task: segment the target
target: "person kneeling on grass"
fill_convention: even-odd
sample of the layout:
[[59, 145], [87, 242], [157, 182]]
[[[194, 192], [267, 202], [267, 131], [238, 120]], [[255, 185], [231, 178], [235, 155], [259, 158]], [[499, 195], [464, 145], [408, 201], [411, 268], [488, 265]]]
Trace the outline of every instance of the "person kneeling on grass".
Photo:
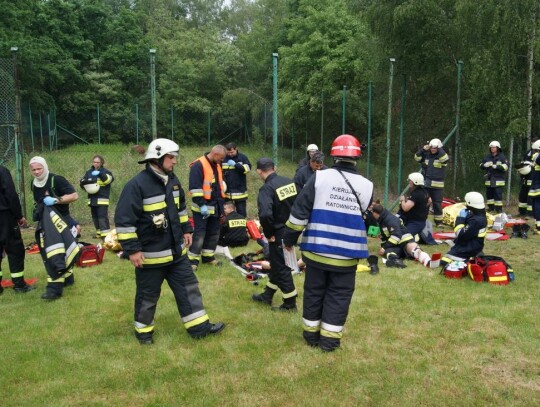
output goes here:
[[453, 247], [450, 250], [441, 260], [441, 265], [443, 268], [448, 264], [454, 261], [465, 261], [470, 258], [482, 254], [486, 233], [487, 235], [487, 221], [484, 198], [479, 192], [468, 192], [464, 198], [467, 207], [460, 211], [455, 221], [454, 230], [456, 234]]
[[235, 203], [231, 201], [226, 201], [223, 206], [225, 217], [221, 226], [220, 235], [218, 245], [225, 247], [240, 247], [245, 246], [249, 243], [249, 238], [246, 226], [247, 222], [246, 217], [239, 214], [236, 211]]
[[381, 247], [378, 252], [379, 256], [386, 258], [386, 266], [390, 267], [405, 268], [406, 266], [402, 259], [408, 257], [416, 259], [425, 266], [429, 266], [430, 256], [420, 249], [419, 245], [415, 242], [413, 236], [409, 233], [404, 225], [402, 220], [386, 209], [380, 204], [376, 203], [371, 208], [372, 215], [377, 222], [381, 232]]

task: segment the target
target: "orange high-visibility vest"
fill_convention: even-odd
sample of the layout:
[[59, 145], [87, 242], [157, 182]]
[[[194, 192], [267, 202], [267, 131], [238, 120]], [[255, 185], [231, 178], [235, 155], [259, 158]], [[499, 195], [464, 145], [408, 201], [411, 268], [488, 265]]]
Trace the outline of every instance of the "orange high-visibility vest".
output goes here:
[[[202, 187], [203, 193], [203, 197], [207, 200], [211, 200], [212, 186], [212, 181], [214, 178], [214, 174], [212, 166], [207, 157], [204, 155], [195, 160], [191, 165], [193, 165], [196, 161], [200, 161], [203, 167], [203, 183]], [[221, 165], [216, 165], [218, 176], [218, 181], [221, 194], [222, 198], [227, 198], [223, 190], [223, 181], [222, 170]]]

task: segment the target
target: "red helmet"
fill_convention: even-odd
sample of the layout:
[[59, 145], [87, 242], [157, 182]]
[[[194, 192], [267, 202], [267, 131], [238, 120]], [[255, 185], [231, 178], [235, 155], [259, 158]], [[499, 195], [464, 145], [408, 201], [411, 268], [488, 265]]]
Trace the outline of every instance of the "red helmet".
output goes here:
[[330, 156], [335, 157], [344, 157], [357, 158], [361, 156], [361, 146], [359, 141], [355, 137], [351, 135], [345, 134], [337, 137], [332, 144]]

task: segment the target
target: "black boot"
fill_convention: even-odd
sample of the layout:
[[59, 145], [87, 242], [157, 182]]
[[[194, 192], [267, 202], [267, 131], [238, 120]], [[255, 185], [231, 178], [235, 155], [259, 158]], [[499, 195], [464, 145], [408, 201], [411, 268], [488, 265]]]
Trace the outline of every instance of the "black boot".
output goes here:
[[375, 275], [379, 273], [378, 261], [378, 257], [374, 255], [370, 255], [367, 260], [370, 268], [370, 273], [371, 275]]
[[27, 284], [24, 279], [24, 277], [14, 277], [16, 278], [12, 278], [14, 292], [17, 293], [25, 293], [31, 291], [35, 289], [35, 287]]
[[63, 289], [63, 282], [59, 283], [53, 282], [51, 282], [47, 284], [46, 291], [41, 297], [43, 299], [48, 301], [52, 301], [58, 299], [62, 297]]
[[402, 259], [400, 258], [395, 254], [389, 254], [387, 258], [386, 265], [387, 267], [404, 268], [407, 266], [404, 264]]
[[296, 295], [295, 297], [284, 299], [284, 302], [278, 307], [272, 307], [272, 311], [291, 312], [295, 312], [297, 311], [296, 300]]
[[256, 294], [252, 295], [252, 299], [257, 302], [263, 303], [269, 305], [271, 305], [275, 290], [265, 287], [264, 291], [260, 294]]

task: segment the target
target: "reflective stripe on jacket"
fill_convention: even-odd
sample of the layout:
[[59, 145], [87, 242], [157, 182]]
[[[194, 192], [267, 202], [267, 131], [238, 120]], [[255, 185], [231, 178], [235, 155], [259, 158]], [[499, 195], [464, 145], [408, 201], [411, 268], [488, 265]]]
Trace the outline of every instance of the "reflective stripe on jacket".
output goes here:
[[143, 267], [155, 267], [167, 264], [173, 261], [175, 257], [181, 256], [188, 251], [184, 248], [183, 234], [192, 233], [192, 228], [189, 222], [186, 207], [185, 195], [179, 180], [173, 173], [169, 174], [166, 185], [147, 163], [147, 168], [130, 180], [123, 189], [118, 202], [115, 215], [115, 222], [119, 242], [128, 255], [142, 250], [145, 257]]

